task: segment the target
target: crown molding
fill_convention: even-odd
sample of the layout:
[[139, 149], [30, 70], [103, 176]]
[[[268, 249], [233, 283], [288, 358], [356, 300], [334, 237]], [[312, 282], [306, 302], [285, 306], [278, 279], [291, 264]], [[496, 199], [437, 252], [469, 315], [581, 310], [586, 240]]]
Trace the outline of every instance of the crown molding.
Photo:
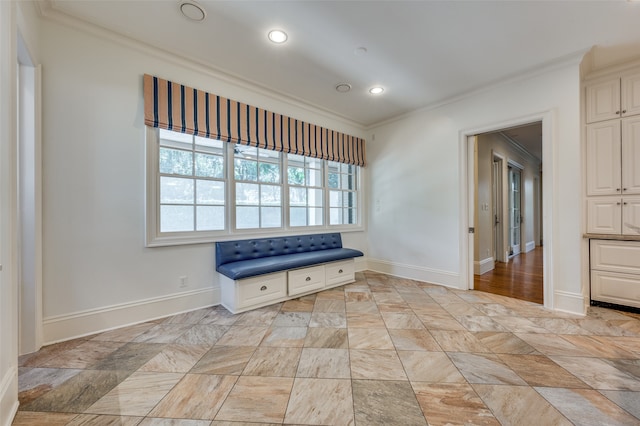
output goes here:
[[367, 131], [386, 125], [439, 108], [462, 101], [467, 99], [513, 83], [523, 81], [557, 70], [572, 66], [578, 66], [589, 49], [584, 49], [568, 55], [552, 60], [529, 69], [523, 72], [516, 73], [496, 79], [492, 82], [442, 100], [429, 104], [417, 109], [365, 127]]
[[[364, 132], [365, 124], [354, 120], [348, 117], [338, 114], [331, 110], [292, 95], [274, 90], [258, 82], [233, 75], [222, 68], [215, 67], [205, 62], [193, 57], [161, 48], [138, 39], [106, 28], [96, 22], [71, 15], [56, 8], [54, 0], [37, 0], [38, 11], [42, 18], [94, 35], [174, 64], [182, 66], [196, 72], [207, 75], [230, 84], [323, 117], [358, 129]], [[240, 101], [247, 101], [240, 99], [236, 99]]]

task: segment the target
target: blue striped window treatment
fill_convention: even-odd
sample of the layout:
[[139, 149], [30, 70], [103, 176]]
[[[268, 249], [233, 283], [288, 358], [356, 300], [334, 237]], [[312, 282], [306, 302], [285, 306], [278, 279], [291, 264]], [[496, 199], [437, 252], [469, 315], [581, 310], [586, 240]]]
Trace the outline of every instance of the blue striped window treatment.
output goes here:
[[149, 126], [255, 147], [361, 166], [366, 165], [365, 140], [329, 129], [189, 87], [153, 76], [144, 74], [144, 102], [145, 124]]

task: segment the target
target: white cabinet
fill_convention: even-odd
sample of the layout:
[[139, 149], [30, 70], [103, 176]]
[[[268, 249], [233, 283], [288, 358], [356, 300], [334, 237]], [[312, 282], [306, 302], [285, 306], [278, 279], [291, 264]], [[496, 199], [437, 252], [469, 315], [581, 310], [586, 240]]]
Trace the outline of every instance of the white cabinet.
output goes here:
[[587, 199], [587, 232], [595, 234], [609, 234], [640, 235], [640, 197], [591, 197]]
[[351, 259], [346, 261], [334, 262], [326, 265], [326, 287], [332, 287], [340, 285], [354, 281], [355, 275], [354, 267], [354, 263]]
[[630, 72], [621, 76], [609, 77], [591, 82], [586, 87], [586, 119], [587, 123], [591, 123], [634, 115], [640, 114], [640, 72]]
[[622, 124], [621, 153], [621, 167], [622, 195], [632, 194], [640, 194], [640, 116], [621, 120]]
[[622, 176], [621, 167], [621, 135], [620, 120], [614, 120], [601, 123], [592, 124], [587, 127], [587, 150], [586, 154], [587, 162], [587, 195], [591, 196], [617, 194], [621, 194], [621, 180]]
[[640, 242], [625, 241], [591, 240], [590, 247], [591, 273], [591, 300], [630, 306], [640, 307]]

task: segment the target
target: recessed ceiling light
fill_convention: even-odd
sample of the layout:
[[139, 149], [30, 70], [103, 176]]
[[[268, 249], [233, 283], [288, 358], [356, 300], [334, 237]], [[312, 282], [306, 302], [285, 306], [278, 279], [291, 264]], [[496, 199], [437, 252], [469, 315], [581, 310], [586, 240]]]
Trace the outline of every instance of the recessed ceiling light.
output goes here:
[[280, 44], [286, 42], [288, 38], [287, 34], [284, 31], [280, 30], [272, 30], [268, 33], [268, 37], [272, 42]]
[[376, 95], [380, 94], [384, 92], [384, 88], [379, 86], [376, 86], [369, 89], [369, 93]]
[[180, 3], [180, 9], [182, 13], [187, 19], [198, 22], [203, 21], [206, 17], [206, 12], [204, 8], [196, 2], [192, 0], [185, 0]]
[[351, 89], [351, 85], [347, 83], [338, 83], [335, 88], [337, 92], [344, 93], [349, 92]]

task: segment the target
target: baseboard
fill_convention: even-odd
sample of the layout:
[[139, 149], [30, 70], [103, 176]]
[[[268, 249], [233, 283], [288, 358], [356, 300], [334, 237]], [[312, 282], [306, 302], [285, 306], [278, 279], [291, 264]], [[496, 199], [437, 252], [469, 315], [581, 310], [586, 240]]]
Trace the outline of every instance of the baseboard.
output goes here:
[[13, 366], [7, 371], [0, 383], [0, 426], [10, 426], [18, 409], [18, 374], [17, 367]]
[[585, 315], [587, 303], [584, 296], [581, 294], [555, 290], [554, 293], [554, 302], [553, 309], [557, 311], [565, 312], [580, 315]]
[[394, 276], [446, 286], [446, 287], [459, 288], [460, 275], [456, 273], [411, 265], [407, 265], [383, 260], [367, 258], [367, 263], [368, 269], [377, 272], [388, 274]]
[[535, 249], [535, 241], [530, 241], [525, 244], [525, 248], [524, 253], [527, 253]]
[[481, 275], [494, 269], [495, 267], [495, 261], [493, 257], [489, 257], [480, 261], [474, 261], [474, 274], [477, 275]]
[[171, 295], [121, 304], [69, 314], [45, 318], [43, 322], [43, 332], [45, 345], [67, 340], [151, 320], [206, 307], [220, 304], [220, 287], [212, 287], [173, 294]]

